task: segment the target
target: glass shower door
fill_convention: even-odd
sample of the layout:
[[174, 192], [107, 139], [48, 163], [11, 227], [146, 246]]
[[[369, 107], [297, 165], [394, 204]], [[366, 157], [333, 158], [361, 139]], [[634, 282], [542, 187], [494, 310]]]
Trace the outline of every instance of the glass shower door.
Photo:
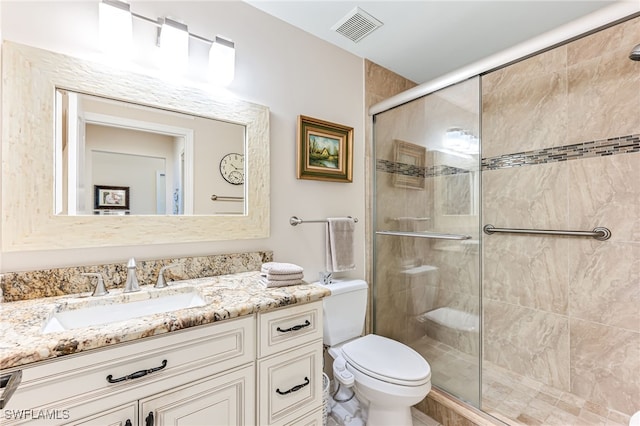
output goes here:
[[374, 150], [376, 165], [374, 189], [374, 219], [375, 223], [373, 288], [374, 294], [374, 332], [406, 344], [422, 354], [431, 366], [432, 384], [478, 407], [480, 399], [480, 329], [479, 176], [480, 160], [479, 156], [480, 106], [479, 78], [474, 78], [374, 116]]

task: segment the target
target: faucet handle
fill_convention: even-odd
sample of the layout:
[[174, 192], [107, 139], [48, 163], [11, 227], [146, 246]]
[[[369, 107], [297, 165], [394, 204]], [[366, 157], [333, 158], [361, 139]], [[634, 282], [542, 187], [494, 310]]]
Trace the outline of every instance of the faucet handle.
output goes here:
[[97, 283], [92, 294], [92, 296], [101, 296], [105, 295], [109, 293], [105, 286], [103, 276], [101, 273], [81, 273], [82, 276], [95, 277], [97, 278]]
[[168, 269], [176, 267], [181, 265], [178, 263], [168, 265], [164, 266], [160, 269], [155, 287], [156, 288], [163, 288], [168, 286], [168, 285], [165, 280], [164, 275], [164, 271]]
[[327, 271], [327, 272], [319, 272], [320, 280], [324, 285], [328, 285], [332, 283], [332, 273]]

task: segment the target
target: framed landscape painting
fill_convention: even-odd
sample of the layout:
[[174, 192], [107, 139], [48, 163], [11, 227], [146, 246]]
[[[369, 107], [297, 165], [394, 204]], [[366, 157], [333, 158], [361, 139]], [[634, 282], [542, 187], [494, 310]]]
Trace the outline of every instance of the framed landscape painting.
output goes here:
[[353, 176], [353, 128], [301, 115], [298, 118], [297, 155], [297, 179], [305, 179], [342, 182], [352, 182]]

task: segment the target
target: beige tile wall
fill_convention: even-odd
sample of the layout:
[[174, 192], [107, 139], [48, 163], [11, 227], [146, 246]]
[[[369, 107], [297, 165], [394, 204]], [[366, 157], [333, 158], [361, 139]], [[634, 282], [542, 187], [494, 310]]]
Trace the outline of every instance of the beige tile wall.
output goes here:
[[[484, 359], [502, 367], [583, 399], [590, 404], [630, 415], [640, 408], [640, 152], [483, 171], [483, 222], [499, 227], [590, 230], [597, 226], [607, 226], [613, 233], [607, 242], [579, 238], [493, 235], [484, 237], [483, 305], [484, 313]], [[483, 77], [482, 158], [640, 133], [640, 63], [628, 60], [629, 51], [640, 41], [640, 18], [636, 18], [489, 74]]]

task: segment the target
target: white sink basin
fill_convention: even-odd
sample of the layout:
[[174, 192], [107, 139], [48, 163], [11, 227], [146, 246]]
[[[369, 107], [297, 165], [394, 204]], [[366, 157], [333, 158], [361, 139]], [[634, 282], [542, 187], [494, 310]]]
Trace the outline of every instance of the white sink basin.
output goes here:
[[[42, 333], [49, 333], [106, 324], [161, 313], [187, 308], [203, 306], [206, 304], [205, 300], [195, 289], [185, 288], [183, 292], [162, 294], [149, 292], [132, 293], [120, 295], [114, 297], [108, 296], [93, 298], [85, 303], [65, 306], [58, 311], [53, 313], [43, 326]], [[129, 301], [128, 299], [140, 299], [141, 297], [145, 299]]]

